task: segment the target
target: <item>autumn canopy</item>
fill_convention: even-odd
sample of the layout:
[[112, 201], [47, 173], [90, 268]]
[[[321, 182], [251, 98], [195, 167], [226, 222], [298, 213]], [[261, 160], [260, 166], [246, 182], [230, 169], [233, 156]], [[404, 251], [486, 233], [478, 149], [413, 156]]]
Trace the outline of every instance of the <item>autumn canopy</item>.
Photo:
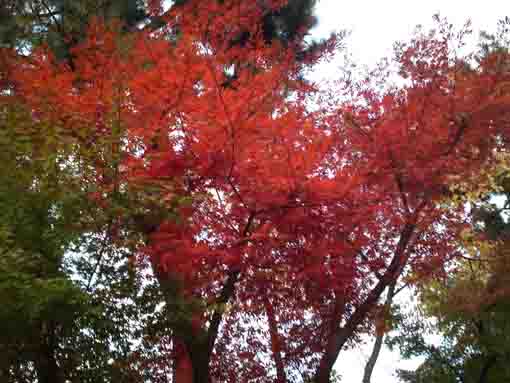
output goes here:
[[91, 19], [85, 36], [71, 48], [68, 59], [57, 58], [49, 47], [41, 46], [27, 53], [6, 49], [2, 52], [2, 105], [23, 105], [33, 119], [54, 126], [60, 141], [74, 148], [66, 163], [83, 164], [79, 171], [91, 202], [113, 213], [108, 239], [122, 247], [134, 231], [143, 237], [127, 261], [134, 269], [148, 262], [164, 296], [168, 312], [167, 337], [159, 340], [170, 345], [164, 362], [171, 366], [174, 382], [328, 382], [339, 353], [376, 324], [383, 293], [398, 280], [408, 283], [443, 273], [445, 263], [460, 253], [455, 238], [470, 222], [462, 203], [452, 204], [452, 186], [475, 175], [507, 149], [510, 125], [510, 56], [497, 52], [473, 64], [455, 56], [452, 48], [460, 38], [448, 29], [417, 37], [398, 51], [399, 87], [381, 87], [377, 81], [337, 82], [325, 89], [307, 79], [304, 73], [340, 49], [340, 35], [310, 47], [303, 41], [304, 29], [287, 39], [269, 38], [263, 22], [267, 14], [283, 8], [287, 1], [211, 1], [187, 0], [165, 11], [158, 1], [151, 1], [151, 12], [165, 22], [158, 29], [142, 25], [127, 31], [120, 22]]

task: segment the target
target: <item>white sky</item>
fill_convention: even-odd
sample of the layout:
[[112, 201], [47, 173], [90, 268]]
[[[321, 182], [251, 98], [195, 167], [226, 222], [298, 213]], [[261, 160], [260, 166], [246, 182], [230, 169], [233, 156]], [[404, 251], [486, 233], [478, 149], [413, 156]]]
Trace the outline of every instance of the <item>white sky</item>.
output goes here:
[[[382, 57], [391, 55], [393, 42], [409, 38], [416, 25], [420, 24], [426, 27], [432, 25], [432, 16], [438, 12], [443, 17], [447, 17], [448, 21], [458, 27], [462, 26], [468, 19], [472, 19], [473, 41], [476, 41], [480, 30], [495, 31], [497, 20], [510, 15], [510, 0], [423, 0], [419, 1], [407, 0], [349, 0], [345, 1], [335, 0], [318, 0], [316, 11], [319, 21], [317, 28], [313, 30], [313, 36], [327, 37], [332, 30], [349, 29], [352, 33], [348, 41], [348, 49], [356, 63], [371, 67]], [[337, 362], [337, 369], [343, 377], [342, 381], [349, 383], [361, 383], [365, 363], [371, 351], [373, 341], [371, 338], [367, 345], [341, 353]], [[381, 354], [372, 377], [372, 383], [389, 383], [397, 381], [393, 374], [396, 368], [413, 368], [417, 363], [400, 361], [398, 353], [392, 353], [385, 349]], [[323, 78], [336, 77], [333, 65], [322, 69], [318, 76]]]
[[370, 0], [352, 0], [348, 1], [332, 0], [318, 0], [316, 11], [319, 21], [318, 26], [313, 30], [313, 34], [319, 36], [327, 36], [331, 31], [345, 29], [352, 31], [348, 47], [357, 62], [369, 65], [374, 63], [382, 57], [391, 53], [392, 44], [399, 40], [404, 40], [410, 36], [416, 25], [420, 24], [426, 27], [432, 25], [432, 16], [438, 13], [456, 26], [460, 26], [471, 18], [475, 39], [479, 30], [495, 30], [497, 20], [510, 15], [510, 2], [506, 0], [488, 0], [484, 1], [476, 0], [423, 0], [419, 1], [407, 0], [388, 0], [384, 1]]

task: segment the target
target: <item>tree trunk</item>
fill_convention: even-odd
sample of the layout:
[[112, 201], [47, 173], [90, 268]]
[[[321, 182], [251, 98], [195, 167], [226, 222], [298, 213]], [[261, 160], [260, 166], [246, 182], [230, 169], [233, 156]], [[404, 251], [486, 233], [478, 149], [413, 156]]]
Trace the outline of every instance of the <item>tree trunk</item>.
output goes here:
[[193, 367], [191, 358], [188, 351], [186, 347], [182, 347], [175, 357], [174, 362], [174, 373], [175, 383], [193, 383]]
[[179, 346], [178, 351], [175, 356], [174, 365], [174, 371], [175, 383], [210, 383], [209, 368], [209, 362], [210, 356], [207, 351], [207, 345], [205, 342], [197, 341], [195, 340], [185, 346]]
[[489, 374], [489, 371], [494, 364], [495, 364], [497, 360], [497, 356], [490, 356], [484, 364], [479, 378], [479, 383], [487, 383]]
[[61, 376], [58, 365], [54, 356], [54, 349], [47, 345], [43, 345], [38, 358], [35, 362], [38, 380], [39, 383], [59, 383], [62, 381]]
[[277, 377], [276, 383], [284, 383], [287, 381], [286, 376], [284, 365], [281, 353], [281, 345], [278, 333], [277, 322], [275, 316], [274, 309], [271, 305], [271, 303], [266, 296], [264, 301], [266, 312], [268, 319], [270, 336], [271, 340], [271, 346], [274, 359], [276, 367]]
[[[367, 362], [364, 370], [364, 374], [362, 382], [365, 383], [370, 383], [372, 374], [379, 355], [381, 350], [384, 337], [384, 332], [377, 335], [375, 343], [371, 354]], [[392, 301], [395, 294], [395, 282], [389, 286], [389, 287], [385, 304], [385, 310], [389, 310], [391, 307]]]
[[[404, 226], [392, 260], [385, 273], [380, 277], [378, 282], [368, 294], [365, 299], [354, 311], [343, 327], [338, 326], [335, 331], [329, 335], [328, 344], [315, 375], [315, 383], [329, 383], [332, 369], [335, 362], [340, 352], [345, 344], [353, 335], [379, 300], [384, 291], [388, 286], [396, 281], [407, 261], [406, 250], [413, 237], [416, 227], [415, 222], [409, 222]], [[415, 218], [420, 209], [415, 212]]]

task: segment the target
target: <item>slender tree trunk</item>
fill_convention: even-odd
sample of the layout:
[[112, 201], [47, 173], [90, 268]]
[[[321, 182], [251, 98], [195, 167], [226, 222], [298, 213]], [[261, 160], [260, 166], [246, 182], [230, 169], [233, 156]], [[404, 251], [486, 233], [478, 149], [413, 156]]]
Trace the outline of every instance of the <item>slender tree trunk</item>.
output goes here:
[[193, 367], [192, 360], [188, 351], [186, 347], [184, 346], [176, 353], [174, 361], [174, 376], [175, 378], [174, 383], [193, 383]]
[[480, 374], [479, 381], [479, 383], [487, 383], [488, 381], [489, 371], [494, 364], [495, 364], [497, 360], [497, 356], [491, 356], [485, 363]]
[[328, 344], [315, 375], [315, 383], [329, 383], [332, 369], [335, 362], [340, 352], [345, 344], [353, 335], [366, 318], [368, 314], [379, 300], [385, 289], [398, 278], [407, 261], [406, 250], [413, 237], [416, 227], [415, 220], [420, 209], [417, 209], [413, 221], [408, 223], [404, 226], [392, 260], [385, 273], [380, 277], [377, 283], [368, 294], [364, 301], [356, 308], [344, 326], [340, 327], [337, 322], [335, 331], [329, 335]]
[[330, 319], [328, 339], [324, 356], [321, 360], [318, 373], [315, 379], [316, 383], [329, 383], [332, 370], [338, 354], [337, 352], [339, 339], [337, 336], [339, 332], [339, 325], [340, 322], [345, 309], [345, 299], [342, 295], [335, 298], [335, 305]]
[[[384, 337], [384, 332], [377, 335], [375, 343], [370, 356], [365, 366], [363, 379], [362, 382], [365, 383], [370, 383], [373, 371], [381, 350]], [[385, 310], [389, 310], [391, 307], [392, 301], [395, 294], [395, 284], [397, 283], [392, 283], [389, 287], [385, 304], [384, 306]]]
[[43, 354], [40, 359], [36, 364], [38, 380], [41, 383], [59, 383], [60, 381], [58, 371], [58, 367], [54, 359]]
[[48, 325], [45, 332], [43, 328], [43, 338], [38, 358], [35, 362], [35, 366], [39, 383], [60, 383], [62, 380], [62, 376], [54, 354], [55, 349], [54, 346], [54, 341], [53, 337], [55, 336], [52, 328]]
[[277, 321], [276, 321], [274, 309], [266, 295], [264, 302], [266, 311], [268, 319], [271, 342], [271, 346], [274, 359], [276, 367], [277, 377], [276, 383], [284, 383], [287, 381], [286, 376], [284, 365], [281, 353], [281, 346], [280, 339], [278, 334]]
[[174, 383], [210, 383], [210, 376], [209, 365], [210, 355], [207, 350], [207, 342], [201, 341], [199, 336], [184, 345], [184, 342], [181, 342], [181, 346], [178, 347], [178, 351], [175, 356], [174, 365]]
[[[210, 361], [224, 312], [223, 307], [218, 307], [211, 316], [209, 326], [205, 326], [203, 313], [198, 311], [194, 304], [193, 299], [183, 297], [180, 287], [179, 282], [166, 272], [160, 270], [158, 260], [152, 259], [152, 268], [160, 285], [170, 312], [169, 323], [179, 349], [175, 354], [173, 377], [175, 383], [210, 383]], [[239, 268], [234, 268], [229, 272], [220, 295], [216, 302], [216, 306], [225, 306], [235, 293], [235, 286], [240, 274]], [[244, 244], [254, 218], [256, 214], [252, 212], [243, 231], [241, 240], [238, 245]], [[172, 314], [185, 312], [190, 318], [173, 317]], [[150, 230], [145, 234], [151, 234]]]

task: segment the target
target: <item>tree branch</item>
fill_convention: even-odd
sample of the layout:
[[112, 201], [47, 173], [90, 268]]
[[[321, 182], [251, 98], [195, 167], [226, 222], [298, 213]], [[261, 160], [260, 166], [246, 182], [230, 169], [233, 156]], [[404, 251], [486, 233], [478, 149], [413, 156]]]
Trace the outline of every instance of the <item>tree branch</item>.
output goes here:
[[[222, 290], [219, 298], [216, 302], [217, 307], [214, 312], [209, 326], [207, 338], [208, 355], [211, 355], [218, 333], [219, 328], [224, 312], [224, 305], [228, 303], [228, 302], [235, 292], [235, 284], [239, 277], [240, 271], [239, 267], [232, 269], [229, 273], [225, 284]], [[246, 238], [249, 232], [254, 219], [257, 213], [252, 211], [249, 217], [242, 233], [242, 237]]]
[[[381, 350], [384, 337], [384, 333], [377, 334], [376, 340], [373, 347], [372, 352], [365, 366], [363, 379], [362, 382], [365, 383], [370, 383], [373, 371]], [[395, 292], [396, 280], [389, 286], [386, 301], [384, 305], [384, 310], [388, 310], [391, 308], [393, 297], [395, 296]]]
[[365, 319], [367, 315], [377, 302], [386, 288], [398, 278], [402, 269], [405, 265], [407, 259], [405, 251], [412, 238], [416, 228], [416, 223], [417, 216], [424, 204], [422, 203], [416, 210], [411, 221], [406, 224], [402, 230], [400, 238], [393, 258], [385, 273], [375, 286], [369, 293], [361, 305], [359, 305], [343, 327], [338, 327], [336, 333], [329, 335], [333, 337], [332, 342], [328, 342], [328, 349], [326, 349], [316, 374], [315, 378], [317, 383], [328, 383], [334, 362], [342, 348], [358, 327]]

